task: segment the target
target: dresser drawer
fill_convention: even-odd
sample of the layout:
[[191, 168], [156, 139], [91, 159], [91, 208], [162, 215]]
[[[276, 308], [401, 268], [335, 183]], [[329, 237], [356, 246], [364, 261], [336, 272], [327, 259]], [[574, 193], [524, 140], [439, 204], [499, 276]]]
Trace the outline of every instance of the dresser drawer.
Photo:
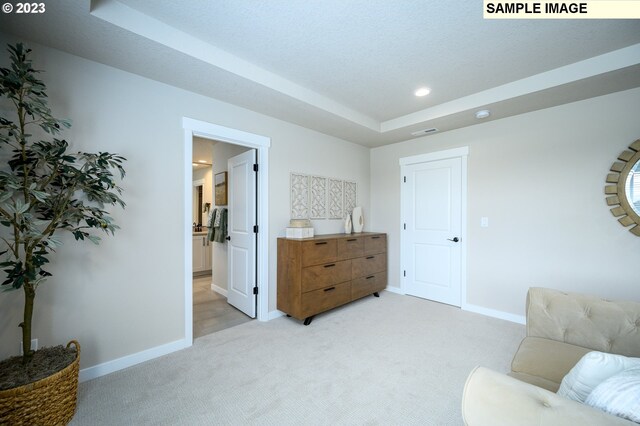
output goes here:
[[325, 240], [321, 240], [307, 241], [302, 243], [302, 266], [315, 265], [335, 261], [337, 256], [337, 241], [334, 239], [329, 239]]
[[364, 237], [364, 254], [368, 254], [385, 253], [387, 244], [386, 239], [386, 235], [380, 234], [382, 235], [378, 235], [368, 236]]
[[353, 300], [372, 294], [372, 293], [381, 291], [385, 289], [387, 284], [387, 273], [386, 271], [356, 279], [351, 282], [351, 299]]
[[343, 238], [338, 240], [338, 244], [337, 249], [339, 259], [347, 259], [356, 257], [364, 255], [364, 238], [360, 237], [349, 237], [347, 238]]
[[304, 317], [312, 316], [316, 314], [336, 307], [349, 302], [351, 299], [351, 282], [347, 282], [338, 284], [322, 289], [312, 291], [302, 294], [301, 307], [301, 315]]
[[387, 269], [387, 257], [386, 253], [381, 253], [383, 254], [370, 255], [352, 260], [352, 278], [356, 278], [384, 271]]
[[320, 265], [307, 267], [302, 269], [302, 274], [301, 289], [303, 293], [306, 292], [323, 288], [336, 284], [348, 281], [351, 279], [351, 261], [346, 261], [336, 262]]

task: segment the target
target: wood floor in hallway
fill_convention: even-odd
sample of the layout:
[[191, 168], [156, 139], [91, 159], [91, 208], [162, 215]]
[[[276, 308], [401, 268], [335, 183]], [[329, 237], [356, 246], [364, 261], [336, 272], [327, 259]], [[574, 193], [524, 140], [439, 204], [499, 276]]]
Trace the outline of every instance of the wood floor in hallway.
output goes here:
[[201, 277], [194, 277], [193, 282], [193, 335], [194, 339], [253, 320], [251, 318], [227, 303], [227, 298], [211, 289], [211, 276], [203, 276]]

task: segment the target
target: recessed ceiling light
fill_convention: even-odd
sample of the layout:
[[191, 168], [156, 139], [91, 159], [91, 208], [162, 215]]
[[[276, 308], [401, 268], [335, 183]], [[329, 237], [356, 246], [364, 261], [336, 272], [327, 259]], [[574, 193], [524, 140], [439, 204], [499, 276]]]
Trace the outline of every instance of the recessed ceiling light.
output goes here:
[[198, 160], [198, 163], [202, 163], [206, 164], [207, 163], [206, 160]]
[[200, 165], [197, 163], [191, 163], [193, 164], [191, 165], [196, 167]]
[[418, 97], [422, 97], [428, 95], [431, 91], [430, 89], [426, 87], [422, 87], [422, 88], [417, 89], [414, 94]]
[[486, 118], [490, 116], [490, 111], [488, 110], [480, 110], [475, 113], [475, 117], [478, 119], [482, 119]]

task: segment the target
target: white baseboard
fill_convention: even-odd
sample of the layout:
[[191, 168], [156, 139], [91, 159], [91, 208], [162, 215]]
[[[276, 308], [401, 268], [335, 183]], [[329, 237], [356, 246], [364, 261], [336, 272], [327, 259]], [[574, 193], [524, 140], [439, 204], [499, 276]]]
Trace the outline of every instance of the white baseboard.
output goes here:
[[282, 316], [283, 316], [287, 315], [279, 310], [269, 311], [267, 321], [278, 318]]
[[[526, 324], [526, 320], [525, 316], [513, 314], [476, 305], [466, 303], [462, 303], [461, 309], [463, 310], [480, 314], [520, 324]], [[401, 295], [405, 295], [401, 288], [392, 286], [387, 286], [384, 290]]]
[[193, 344], [183, 339], [162, 345], [129, 355], [91, 367], [80, 370], [79, 375], [79, 381], [83, 382], [112, 373], [161, 356], [189, 347]]
[[513, 314], [502, 311], [492, 309], [476, 305], [470, 304], [464, 304], [461, 308], [463, 310], [472, 312], [496, 318], [520, 324], [526, 324], [526, 320], [525, 316]]
[[224, 296], [225, 297], [227, 297], [228, 293], [228, 291], [216, 285], [212, 282], [211, 285], [211, 290], [212, 290]]
[[402, 295], [406, 295], [405, 294], [399, 287], [388, 286], [384, 289], [387, 291], [398, 294]]

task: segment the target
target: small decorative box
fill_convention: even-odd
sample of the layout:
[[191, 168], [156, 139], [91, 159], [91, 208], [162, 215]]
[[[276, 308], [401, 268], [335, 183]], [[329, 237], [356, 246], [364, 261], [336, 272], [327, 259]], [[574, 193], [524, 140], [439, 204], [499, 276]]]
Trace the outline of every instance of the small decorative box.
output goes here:
[[314, 227], [286, 227], [286, 238], [291, 239], [297, 239], [310, 238], [314, 236]]

